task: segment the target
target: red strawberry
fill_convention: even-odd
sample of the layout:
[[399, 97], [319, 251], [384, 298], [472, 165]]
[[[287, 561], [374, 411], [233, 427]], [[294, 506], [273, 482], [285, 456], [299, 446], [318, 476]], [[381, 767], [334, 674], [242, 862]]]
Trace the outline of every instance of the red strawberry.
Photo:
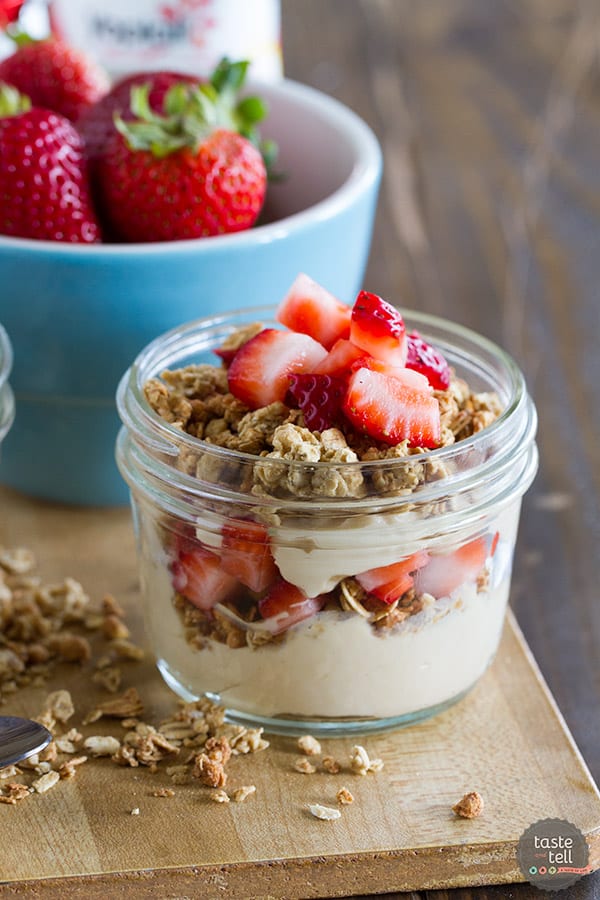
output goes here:
[[254, 224], [262, 207], [266, 190], [266, 169], [260, 152], [249, 140], [234, 131], [222, 128], [214, 129], [202, 119], [201, 92], [176, 86], [167, 93], [165, 107], [179, 110], [162, 118], [149, 111], [146, 88], [133, 88], [134, 107], [141, 116], [134, 122], [120, 124], [120, 133], [111, 137], [98, 167], [99, 185], [107, 218], [117, 236], [129, 241], [167, 241], [211, 236], [243, 230]]
[[174, 589], [200, 609], [206, 611], [210, 610], [216, 604], [234, 595], [239, 587], [239, 582], [235, 577], [225, 571], [218, 556], [198, 544], [193, 550], [181, 550], [172, 565], [172, 582]]
[[490, 555], [492, 558], [495, 554], [499, 541], [500, 535], [497, 530], [492, 537], [490, 548]]
[[200, 84], [198, 78], [190, 75], [164, 71], [157, 72], [141, 72], [130, 75], [116, 83], [109, 92], [97, 102], [83, 110], [76, 123], [84, 140], [86, 156], [93, 165], [102, 157], [110, 136], [115, 135], [114, 115], [118, 114], [125, 122], [136, 118], [131, 109], [131, 87], [149, 84], [148, 102], [150, 109], [158, 114], [162, 112], [166, 94], [170, 88], [177, 84]]
[[339, 338], [348, 338], [350, 330], [351, 309], [307, 275], [300, 273], [277, 309], [276, 317], [282, 324], [294, 331], [308, 334], [329, 350]]
[[411, 446], [433, 448], [439, 445], [441, 429], [438, 400], [425, 391], [416, 389], [398, 378], [365, 368], [360, 368], [350, 376], [343, 412], [356, 428], [365, 432], [375, 439], [390, 444], [396, 444], [406, 439]]
[[325, 349], [308, 335], [268, 328], [260, 332], [240, 347], [228, 369], [228, 382], [230, 392], [250, 408], [255, 409], [268, 405], [276, 401], [284, 402], [289, 386], [289, 376], [295, 373], [311, 372], [326, 355]]
[[282, 579], [279, 579], [259, 602], [258, 607], [260, 614], [268, 623], [274, 633], [279, 633], [313, 616], [322, 609], [324, 602], [321, 598], [309, 598], [298, 588]]
[[302, 410], [306, 427], [313, 431], [321, 432], [329, 428], [339, 426], [341, 417], [341, 407], [345, 393], [346, 384], [345, 379], [336, 376], [300, 373], [289, 375], [289, 391], [298, 408]]
[[419, 593], [426, 592], [437, 598], [445, 597], [464, 583], [474, 581], [482, 570], [490, 551], [490, 546], [489, 536], [482, 536], [469, 542], [450, 554], [431, 555], [428, 564], [418, 572], [415, 578], [415, 588]]
[[364, 351], [345, 339], [339, 339], [334, 344], [325, 358], [314, 370], [315, 374], [342, 376], [346, 376], [350, 374], [351, 366], [356, 360], [365, 358]]
[[222, 529], [221, 564], [224, 571], [234, 576], [253, 591], [260, 592], [266, 589], [279, 574], [271, 552], [268, 532], [265, 526], [259, 523], [241, 519], [231, 518], [225, 522]]
[[418, 332], [413, 332], [407, 337], [408, 347], [406, 367], [421, 373], [426, 376], [433, 388], [445, 391], [449, 386], [451, 377], [450, 367], [441, 353], [422, 339]]
[[405, 559], [389, 565], [375, 568], [356, 575], [356, 579], [363, 588], [385, 603], [391, 604], [413, 586], [413, 573], [427, 564], [430, 555], [425, 551], [418, 551]]
[[0, 80], [13, 86], [30, 98], [33, 105], [51, 110], [75, 121], [85, 108], [98, 100], [108, 91], [109, 85], [107, 74], [82, 53], [69, 45], [57, 39], [48, 39], [41, 41], [31, 41], [22, 45], [10, 56], [0, 62]]
[[371, 357], [362, 356], [352, 364], [351, 371], [356, 371], [361, 368], [364, 368], [382, 373], [386, 375], [400, 379], [406, 385], [427, 393], [432, 394], [433, 390], [427, 378], [422, 374], [404, 367], [393, 366], [378, 359]]
[[213, 352], [219, 357], [227, 368], [231, 363], [239, 348], [224, 348], [215, 348]]
[[25, 110], [28, 103], [16, 90], [5, 85], [0, 87], [0, 233], [20, 237], [66, 242], [87, 243], [100, 241], [99, 226], [91, 204], [81, 140], [73, 125], [65, 118], [48, 110], [36, 109]]
[[0, 0], [0, 29], [4, 29], [8, 25], [16, 21], [18, 18], [24, 0]]
[[350, 336], [352, 343], [366, 351], [369, 355], [395, 366], [404, 367], [407, 353], [407, 342], [404, 321], [398, 310], [380, 297], [366, 291], [361, 291], [358, 296], [352, 309]]

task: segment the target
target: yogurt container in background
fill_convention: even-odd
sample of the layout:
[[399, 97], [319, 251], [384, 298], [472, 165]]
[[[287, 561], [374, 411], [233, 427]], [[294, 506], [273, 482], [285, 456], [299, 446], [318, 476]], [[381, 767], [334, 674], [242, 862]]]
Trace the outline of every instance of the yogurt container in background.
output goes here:
[[89, 54], [116, 79], [133, 72], [163, 69], [208, 76], [223, 56], [251, 61], [251, 78], [263, 81], [276, 81], [282, 77], [279, 0], [155, 0], [68, 0], [51, 0], [49, 6], [50, 22], [53, 33]]
[[[517, 365], [501, 349], [472, 331], [421, 313], [406, 313], [407, 324], [439, 350], [472, 391], [497, 397], [502, 411], [492, 423], [461, 441], [419, 454], [364, 461], [317, 461], [314, 457], [276, 458], [222, 447], [181, 430], [175, 409], [169, 422], [155, 413], [143, 389], [166, 370], [185, 373], [191, 398], [194, 380], [207, 377], [195, 364], [215, 363], [214, 353], [243, 324], [259, 320], [267, 327], [277, 327], [271, 307], [194, 322], [161, 336], [142, 351], [121, 382], [117, 399], [123, 427], [117, 445], [117, 462], [130, 488], [137, 537], [142, 597], [149, 635], [163, 678], [186, 700], [205, 695], [225, 706], [231, 720], [285, 733], [350, 734], [393, 728], [439, 712], [474, 687], [496, 653], [506, 612], [521, 500], [537, 470], [536, 413]], [[408, 589], [392, 606], [371, 605], [369, 580], [382, 574], [405, 578]], [[277, 601], [290, 599], [283, 615], [277, 614]], [[202, 401], [192, 415], [202, 415]]]

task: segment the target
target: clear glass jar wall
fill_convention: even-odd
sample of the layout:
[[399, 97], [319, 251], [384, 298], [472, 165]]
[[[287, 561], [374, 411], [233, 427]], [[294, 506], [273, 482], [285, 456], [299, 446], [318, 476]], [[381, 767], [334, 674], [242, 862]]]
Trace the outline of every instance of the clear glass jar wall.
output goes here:
[[12, 348], [7, 333], [0, 324], [0, 443], [1, 443], [11, 426], [14, 416], [14, 399], [12, 391], [8, 382], [8, 378], [12, 367]]
[[[435, 713], [463, 696], [485, 671], [497, 649], [506, 610], [521, 499], [536, 472], [535, 411], [517, 366], [502, 350], [470, 331], [424, 314], [406, 313], [407, 324], [436, 346], [474, 390], [498, 392], [504, 412], [491, 426], [456, 444], [416, 456], [370, 462], [328, 463], [257, 457], [208, 444], [182, 432], [157, 416], [144, 400], [143, 385], [165, 369], [216, 360], [212, 352], [241, 324], [258, 320], [272, 327], [273, 309], [256, 309], [193, 323], [162, 336], [142, 352], [119, 386], [118, 403], [124, 425], [116, 448], [119, 466], [130, 487], [138, 542], [141, 585], [147, 625], [160, 670], [173, 689], [188, 700], [205, 694], [227, 706], [231, 720], [262, 724], [271, 731], [346, 734], [394, 727]], [[374, 571], [387, 566], [406, 590], [394, 605], [373, 607], [365, 590]], [[203, 601], [192, 588], [187, 555], [201, 561], [203, 583], [212, 587]], [[276, 596], [287, 591], [286, 611], [257, 615], [257, 605], [265, 595]]]

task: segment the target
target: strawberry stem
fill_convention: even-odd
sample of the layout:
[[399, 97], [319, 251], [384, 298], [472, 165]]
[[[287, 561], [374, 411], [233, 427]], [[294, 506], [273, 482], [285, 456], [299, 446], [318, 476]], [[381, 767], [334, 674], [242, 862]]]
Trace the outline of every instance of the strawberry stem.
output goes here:
[[0, 82], [0, 118], [13, 116], [28, 111], [31, 107], [31, 102], [28, 96], [22, 94], [15, 88], [3, 82]]
[[34, 38], [21, 27], [18, 22], [14, 21], [7, 26], [4, 32], [5, 36], [9, 38], [16, 46], [18, 48], [28, 45], [28, 44], [39, 43], [39, 39]]
[[150, 84], [131, 87], [131, 109], [136, 118], [132, 121], [124, 121], [117, 113], [114, 118], [115, 126], [124, 137], [130, 149], [149, 151], [159, 159], [187, 146], [196, 152], [203, 141], [213, 129], [213, 123], [207, 120], [205, 113], [205, 104], [201, 97], [199, 89], [181, 84], [173, 86], [167, 93], [164, 105], [165, 115], [155, 113], [151, 108], [149, 101]]

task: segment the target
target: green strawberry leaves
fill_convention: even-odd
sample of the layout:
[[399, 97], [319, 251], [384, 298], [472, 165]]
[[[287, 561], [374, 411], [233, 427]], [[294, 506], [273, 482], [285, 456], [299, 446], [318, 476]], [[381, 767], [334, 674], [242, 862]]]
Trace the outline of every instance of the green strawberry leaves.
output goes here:
[[135, 116], [134, 120], [125, 122], [117, 113], [114, 118], [115, 126], [125, 139], [131, 150], [148, 150], [158, 157], [163, 157], [187, 146], [196, 152], [203, 141], [216, 129], [223, 128], [237, 132], [252, 142], [261, 151], [267, 171], [271, 176], [277, 155], [277, 145], [273, 141], [261, 139], [259, 125], [268, 115], [268, 105], [258, 96], [238, 97], [244, 84], [249, 66], [249, 61], [232, 62], [224, 57], [216, 67], [209, 81], [196, 86], [185, 84], [174, 85], [165, 95], [162, 115], [153, 111], [149, 102], [150, 85], [134, 86], [131, 91], [131, 110]]

